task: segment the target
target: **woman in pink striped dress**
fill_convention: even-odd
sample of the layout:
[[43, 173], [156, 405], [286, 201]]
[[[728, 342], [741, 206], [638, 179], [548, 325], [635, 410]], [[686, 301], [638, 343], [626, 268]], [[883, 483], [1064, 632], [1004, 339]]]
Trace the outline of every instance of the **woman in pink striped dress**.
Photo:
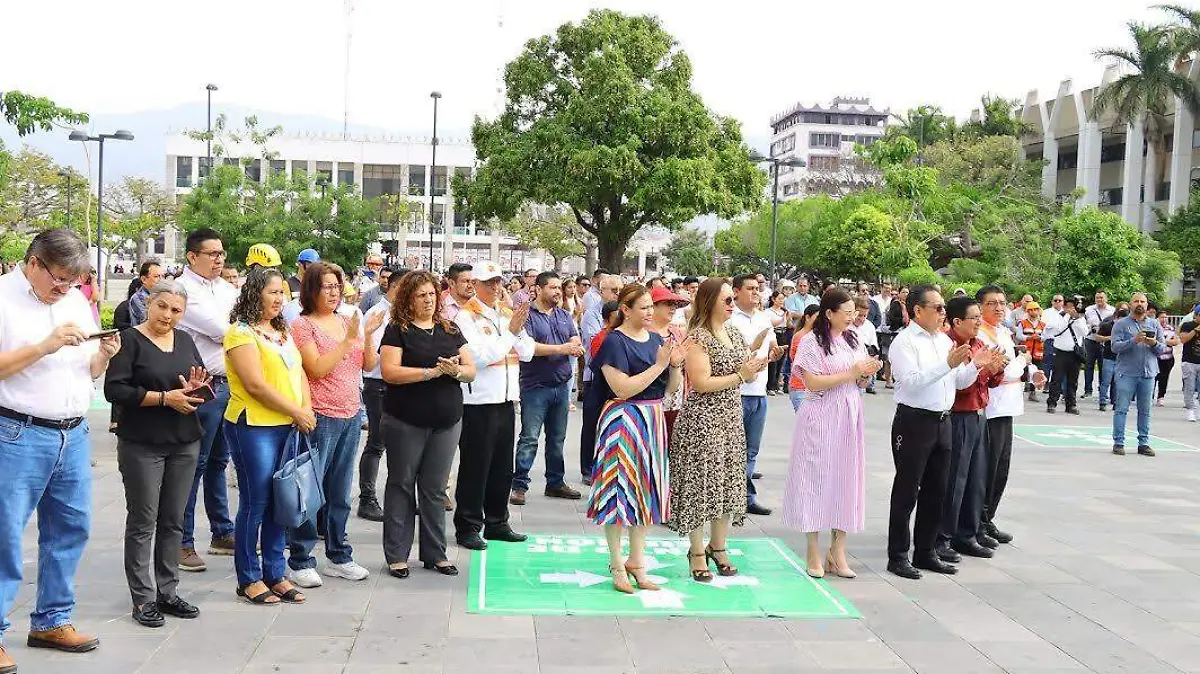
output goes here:
[[859, 391], [882, 365], [878, 360], [869, 357], [850, 325], [855, 317], [854, 303], [846, 292], [835, 288], [823, 294], [812, 332], [801, 340], [796, 351], [794, 369], [801, 369], [806, 391], [804, 402], [797, 411], [791, 456], [786, 480], [783, 518], [784, 524], [807, 534], [807, 574], [821, 578], [825, 572], [819, 547], [819, 531], [832, 529], [832, 543], [824, 560], [831, 573], [846, 578], [856, 577], [845, 557], [847, 532], [860, 532], [865, 526], [865, 445], [862, 403]]

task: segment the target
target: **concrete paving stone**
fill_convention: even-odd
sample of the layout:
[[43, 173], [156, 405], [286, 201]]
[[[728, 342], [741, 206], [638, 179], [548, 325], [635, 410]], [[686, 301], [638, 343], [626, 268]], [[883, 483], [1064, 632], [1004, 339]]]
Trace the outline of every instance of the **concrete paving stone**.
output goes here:
[[456, 613], [450, 615], [448, 636], [456, 638], [473, 639], [536, 639], [533, 616], [497, 616], [462, 613]]
[[716, 619], [702, 620], [703, 627], [713, 641], [769, 642], [774, 641], [791, 641], [795, 638], [788, 630], [786, 620], [772, 618], [766, 619]]
[[524, 668], [526, 672], [536, 670], [538, 663], [538, 652], [536, 640], [532, 638], [525, 639], [511, 638], [500, 641], [483, 641], [473, 638], [448, 637], [443, 648], [443, 667], [479, 668], [483, 663], [488, 667], [506, 668]]
[[725, 664], [732, 669], [743, 667], [794, 667], [799, 670], [816, 668], [818, 664], [811, 654], [807, 652], [802, 645], [796, 642], [786, 641], [753, 642], [745, 641], [716, 641], [716, 647]]
[[885, 641], [956, 641], [960, 638], [951, 631], [948, 626], [941, 623], [912, 600], [882, 602], [861, 602], [856, 605], [870, 630], [881, 639]]
[[355, 666], [377, 666], [386, 665], [394, 668], [422, 667], [441, 669], [443, 662], [443, 653], [448, 639], [444, 637], [424, 638], [405, 635], [401, 632], [392, 632], [403, 636], [383, 636], [378, 634], [362, 635], [355, 639], [346, 664], [348, 668]]
[[919, 600], [919, 604], [957, 636], [970, 642], [983, 641], [1034, 641], [1039, 638], [1027, 629], [991, 606], [973, 597], [971, 600]]
[[616, 616], [534, 616], [534, 627], [536, 635], [539, 640], [552, 640], [565, 636], [594, 636], [598, 638], [623, 638], [619, 622]]
[[1002, 674], [1005, 670], [993, 663], [978, 650], [965, 642], [890, 642], [886, 644], [908, 666], [920, 674]]
[[879, 639], [864, 620], [801, 620], [797, 619], [782, 621], [794, 640], [800, 642], [815, 641], [822, 642], [839, 641], [864, 642]]
[[1058, 648], [1092, 672], [1103, 674], [1161, 674], [1180, 671], [1148, 652], [1115, 636], [1099, 641], [1063, 641], [1054, 643]]
[[271, 625], [269, 632], [270, 638], [285, 637], [327, 637], [352, 638], [356, 636], [362, 627], [363, 614], [356, 612], [337, 612], [315, 611], [311, 612], [283, 611]]
[[1050, 643], [1045, 641], [1019, 643], [1005, 642], [981, 642], [972, 644], [992, 662], [1008, 671], [1019, 669], [1041, 669], [1086, 671], [1085, 667], [1072, 657]]
[[559, 635], [552, 638], [542, 638], [537, 640], [537, 653], [538, 663], [543, 669], [547, 666], [565, 667], [583, 664], [598, 666], [624, 668], [632, 668], [633, 664], [624, 639], [621, 635], [592, 636], [580, 634], [567, 636]]
[[658, 669], [679, 667], [700, 668], [722, 663], [720, 652], [714, 643], [705, 636], [696, 638], [668, 637], [651, 638], [646, 636], [635, 636], [626, 632], [626, 638], [631, 659], [640, 672], [643, 668]]
[[310, 636], [280, 636], [270, 635], [261, 642], [248, 664], [268, 665], [275, 664], [310, 664], [323, 663], [344, 665], [354, 645], [354, 637], [330, 637], [314, 638]]
[[305, 664], [295, 663], [257, 664], [252, 663], [241, 670], [241, 674], [343, 674], [345, 667], [341, 664], [329, 664], [309, 663]]
[[854, 643], [842, 641], [832, 642], [803, 642], [802, 649], [812, 657], [819, 667], [828, 670], [906, 670], [911, 669], [901, 658], [884, 643], [876, 641], [861, 643]]
[[556, 665], [549, 665], [542, 663], [539, 670], [541, 674], [636, 674], [637, 670], [633, 667], [632, 663], [625, 666], [579, 665], [568, 665], [564, 666]]

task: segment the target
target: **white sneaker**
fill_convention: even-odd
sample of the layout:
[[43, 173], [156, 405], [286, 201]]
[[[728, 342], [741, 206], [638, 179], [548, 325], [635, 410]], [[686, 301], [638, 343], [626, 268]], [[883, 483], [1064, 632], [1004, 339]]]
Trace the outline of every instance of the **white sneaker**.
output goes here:
[[320, 587], [323, 583], [322, 579], [315, 568], [308, 568], [300, 570], [294, 570], [289, 567], [286, 573], [287, 579], [297, 586], [304, 588], [311, 588]]
[[1188, 409], [1187, 412], [1187, 420], [1190, 422], [1197, 422], [1197, 417], [1195, 409]]
[[323, 566], [322, 573], [328, 576], [341, 578], [353, 581], [359, 581], [367, 579], [370, 575], [368, 570], [352, 560], [343, 564], [335, 564], [327, 561]]

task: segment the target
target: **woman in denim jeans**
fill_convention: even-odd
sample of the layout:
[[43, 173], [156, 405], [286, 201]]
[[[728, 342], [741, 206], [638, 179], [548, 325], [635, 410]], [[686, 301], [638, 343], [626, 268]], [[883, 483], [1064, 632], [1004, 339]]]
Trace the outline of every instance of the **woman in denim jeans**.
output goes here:
[[[294, 427], [305, 434], [314, 431], [316, 422], [310, 403], [310, 393], [300, 356], [281, 315], [289, 290], [280, 272], [270, 268], [254, 268], [249, 274], [230, 315], [232, 326], [226, 335], [224, 345], [230, 396], [224, 419], [224, 434], [238, 478], [239, 505], [235, 523], [235, 569], [238, 581], [237, 594], [255, 604], [300, 603], [306, 599], [285, 577], [285, 531], [273, 518], [272, 478]], [[255, 551], [261, 545], [261, 559]]]
[[351, 491], [357, 451], [361, 433], [358, 387], [362, 371], [374, 369], [377, 353], [370, 342], [373, 332], [382, 324], [384, 315], [376, 312], [366, 326], [365, 337], [360, 330], [360, 314], [356, 309], [347, 316], [337, 311], [342, 301], [345, 281], [341, 267], [316, 261], [307, 268], [300, 290], [301, 315], [290, 327], [308, 377], [317, 426], [312, 437], [312, 451], [323, 475], [325, 506], [318, 515], [323, 521], [325, 564], [319, 574], [312, 552], [317, 542], [318, 524], [311, 519], [289, 533], [288, 578], [296, 585], [307, 588], [321, 586], [323, 575], [358, 581], [366, 579], [370, 573], [352, 559], [353, 550], [346, 538], [346, 529], [351, 509]]

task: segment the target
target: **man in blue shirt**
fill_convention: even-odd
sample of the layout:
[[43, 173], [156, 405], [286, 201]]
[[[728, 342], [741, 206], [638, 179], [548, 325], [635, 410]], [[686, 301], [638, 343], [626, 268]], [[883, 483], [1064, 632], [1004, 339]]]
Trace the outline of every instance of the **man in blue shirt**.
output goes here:
[[788, 313], [788, 318], [793, 327], [797, 325], [805, 310], [809, 305], [820, 305], [820, 297], [815, 295], [810, 295], [809, 292], [810, 287], [808, 279], [802, 277], [796, 281], [796, 292], [787, 297], [784, 304], [784, 308]]
[[539, 439], [544, 425], [546, 432], [546, 497], [579, 500], [582, 494], [566, 484], [563, 453], [570, 400], [570, 384], [575, 360], [585, 352], [571, 315], [561, 307], [562, 285], [560, 277], [554, 272], [541, 272], [534, 282], [529, 314], [524, 331], [535, 343], [533, 355], [527, 359], [522, 354], [519, 379], [521, 391], [521, 429], [517, 446], [510, 504], [523, 506], [530, 481], [529, 474], [536, 457]]
[[1129, 405], [1135, 396], [1137, 401], [1137, 419], [1138, 453], [1145, 456], [1154, 456], [1154, 450], [1149, 446], [1150, 430], [1150, 419], [1154, 384], [1159, 371], [1158, 356], [1166, 351], [1166, 345], [1160, 324], [1147, 316], [1148, 302], [1146, 294], [1138, 292], [1130, 298], [1130, 315], [1115, 322], [1112, 332], [1111, 347], [1116, 356], [1115, 372], [1116, 386], [1115, 412], [1113, 418], [1113, 454], [1124, 455], [1125, 427]]

